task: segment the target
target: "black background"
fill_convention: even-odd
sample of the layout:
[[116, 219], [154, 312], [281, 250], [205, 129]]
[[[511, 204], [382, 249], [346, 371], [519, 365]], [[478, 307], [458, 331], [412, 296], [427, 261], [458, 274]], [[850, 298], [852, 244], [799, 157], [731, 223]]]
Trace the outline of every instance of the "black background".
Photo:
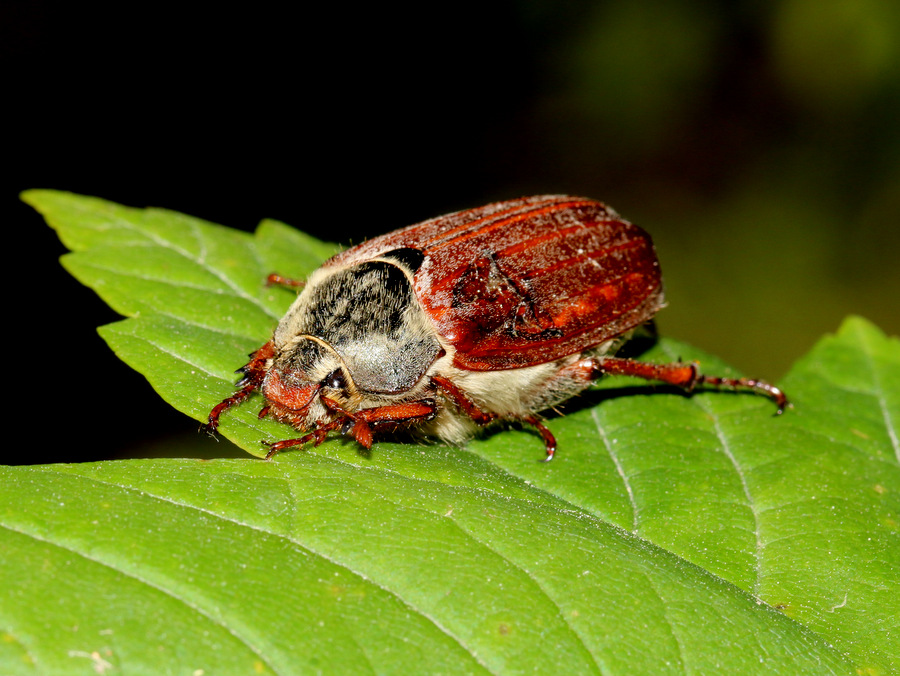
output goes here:
[[[8, 429], [6, 461], [28, 463], [143, 455], [151, 442], [195, 433], [197, 423], [174, 411], [152, 391], [146, 381], [115, 358], [94, 330], [118, 318], [91, 291], [78, 285], [55, 260], [65, 250], [37, 214], [16, 200], [19, 190], [47, 187], [95, 195], [133, 206], [161, 206], [248, 231], [263, 217], [279, 219], [323, 238], [348, 243], [453, 210], [532, 193], [568, 192], [605, 199], [653, 232], [659, 243], [683, 241], [687, 250], [702, 249], [705, 237], [665, 222], [663, 215], [713, 203], [752, 166], [780, 166], [770, 158], [799, 138], [815, 174], [819, 149], [827, 148], [840, 170], [815, 183], [814, 197], [838, 194], [846, 214], [854, 214], [897, 173], [896, 83], [856, 107], [830, 117], [789, 98], [792, 88], [779, 81], [767, 35], [772, 17], [749, 12], [745, 3], [680, 2], [713, 38], [702, 62], [704, 80], [696, 89], [672, 87], [667, 98], [646, 107], [659, 120], [677, 116], [678, 122], [650, 135], [650, 123], [638, 119], [632, 135], [618, 132], [609, 114], [619, 103], [614, 87], [600, 104], [573, 105], [582, 94], [573, 44], [591, 45], [582, 28], [606, 11], [613, 3], [455, 3], [452, 7], [363, 5], [188, 9], [153, 2], [92, 9], [79, 3], [4, 2], [0, 14], [4, 108], [8, 115], [0, 206], [7, 234], [6, 277], [8, 305], [6, 367]], [[777, 367], [766, 373], [766, 360], [738, 362], [774, 379], [824, 330], [833, 330], [847, 309], [862, 306], [871, 318], [896, 331], [896, 266], [883, 265], [874, 280], [869, 255], [896, 245], [895, 207], [872, 198], [882, 209], [860, 250], [851, 238], [832, 234], [797, 237], [831, 242], [835, 252], [824, 259], [840, 290], [820, 303], [830, 311], [804, 318], [820, 304], [797, 300], [797, 318], [764, 305], [747, 315], [722, 299], [722, 316], [679, 322], [672, 309], [677, 336], [729, 357], [730, 335], [752, 328], [765, 342], [762, 355], [779, 353]], [[778, 297], [790, 296], [793, 259], [732, 264], [734, 268], [759, 268], [758, 278], [780, 278]], [[633, 86], [624, 65], [604, 57], [591, 66], [612, 85]], [[841, 285], [858, 278], [885, 292], [885, 299]], [[650, 99], [667, 86], [665, 73], [641, 91]], [[680, 289], [678, 264], [668, 281], [673, 308]], [[701, 272], [711, 263], [700, 254], [680, 267]], [[631, 44], [632, 36], [615, 33], [603, 44]], [[727, 337], [697, 338], [715, 324]], [[653, 68], [666, 63], [666, 52], [649, 60]], [[666, 19], [647, 15], [647, 31]]]
[[12, 152], [5, 155], [9, 175], [2, 192], [3, 218], [15, 244], [7, 274], [19, 336], [8, 355], [7, 378], [14, 401], [13, 426], [28, 432], [7, 449], [7, 461], [29, 463], [105, 458], [170, 432], [193, 432], [198, 425], [165, 404], [139, 375], [117, 360], [96, 333], [95, 327], [119, 319], [92, 292], [79, 286], [54, 260], [65, 251], [54, 235], [27, 206], [15, 202], [18, 191], [38, 186], [96, 195], [134, 206], [162, 206], [249, 231], [263, 217], [278, 218], [326, 239], [348, 242], [492, 198], [490, 175], [512, 159], [488, 152], [485, 138], [514, 137], [511, 121], [529, 90], [529, 57], [501, 5], [478, 11], [478, 20], [419, 6], [415, 31], [404, 12], [380, 6], [370, 17], [358, 13], [348, 22], [340, 11], [304, 10], [302, 14], [231, 11], [201, 13], [153, 4], [117, 10], [22, 3], [3, 8], [6, 109], [13, 112]]

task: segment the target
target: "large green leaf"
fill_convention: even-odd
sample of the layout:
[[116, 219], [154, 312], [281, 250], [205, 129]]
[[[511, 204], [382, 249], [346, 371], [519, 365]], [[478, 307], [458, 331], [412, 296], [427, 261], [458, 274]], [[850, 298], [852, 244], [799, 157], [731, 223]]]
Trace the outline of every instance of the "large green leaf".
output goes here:
[[[775, 419], [771, 402], [752, 395], [708, 392], [690, 397], [612, 378], [550, 424], [561, 444], [557, 460], [541, 464], [542, 443], [531, 431], [503, 430], [461, 448], [379, 443], [366, 455], [342, 438], [274, 460], [162, 460], [4, 468], [0, 666], [1, 673], [161, 673], [452, 672], [888, 674], [900, 671], [900, 442], [900, 345], [860, 318], [849, 320], [796, 365], [783, 383], [796, 407]], [[24, 198], [41, 211], [72, 250], [65, 266], [130, 319], [101, 329], [108, 343], [172, 404], [198, 420], [232, 390], [233, 372], [249, 351], [266, 341], [292, 294], [260, 284], [268, 271], [303, 276], [333, 249], [269, 221], [251, 237], [167, 211], [133, 209], [63, 193], [30, 192]], [[222, 432], [252, 453], [261, 454], [260, 439], [291, 436], [282, 425], [258, 420], [254, 401], [223, 416]], [[707, 372], [726, 373], [725, 365], [686, 346], [664, 339], [648, 359], [699, 358]]]

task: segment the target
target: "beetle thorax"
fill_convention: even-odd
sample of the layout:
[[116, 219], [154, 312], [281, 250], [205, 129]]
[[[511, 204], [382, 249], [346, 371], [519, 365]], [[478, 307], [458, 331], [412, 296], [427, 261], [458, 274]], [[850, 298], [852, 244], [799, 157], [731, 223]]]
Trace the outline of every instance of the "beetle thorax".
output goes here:
[[[418, 393], [425, 374], [443, 351], [436, 333], [414, 294], [408, 269], [391, 261], [375, 260], [336, 269], [322, 268], [313, 275], [277, 328], [274, 337], [275, 355], [264, 391], [266, 398], [282, 407], [302, 404], [311, 391], [324, 393], [351, 411], [407, 399]], [[310, 399], [308, 418], [328, 417], [323, 408]], [[291, 394], [302, 389], [303, 395]]]

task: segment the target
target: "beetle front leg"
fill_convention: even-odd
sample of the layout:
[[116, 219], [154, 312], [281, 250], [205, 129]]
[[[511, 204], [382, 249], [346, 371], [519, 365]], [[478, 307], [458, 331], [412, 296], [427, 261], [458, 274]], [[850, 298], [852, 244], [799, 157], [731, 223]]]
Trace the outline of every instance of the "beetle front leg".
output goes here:
[[274, 341], [270, 341], [249, 355], [250, 361], [235, 372], [243, 375], [236, 385], [240, 390], [211, 409], [205, 428], [212, 436], [217, 429], [221, 414], [233, 407], [240, 404], [250, 397], [253, 392], [259, 388], [266, 374], [266, 365], [268, 361], [274, 354]]
[[337, 423], [344, 426], [347, 434], [351, 436], [366, 449], [372, 448], [373, 436], [371, 425], [390, 424], [398, 425], [413, 422], [426, 420], [434, 416], [437, 410], [435, 403], [431, 399], [388, 405], [360, 410], [354, 413], [350, 413], [337, 402], [326, 395], [322, 395], [320, 399], [328, 409], [343, 416]]
[[648, 380], [655, 380], [682, 388], [690, 393], [698, 386], [704, 385], [714, 388], [745, 389], [767, 396], [777, 404], [776, 415], [780, 415], [790, 405], [786, 396], [782, 390], [763, 381], [749, 378], [732, 378], [701, 375], [697, 363], [687, 363], [655, 364], [620, 358], [607, 357], [584, 359], [564, 369], [561, 373], [569, 373], [573, 376], [588, 379], [595, 379], [605, 374], [634, 376]]
[[354, 424], [350, 433], [361, 445], [368, 449], [372, 444], [372, 437], [371, 424], [376, 426], [384, 424], [400, 425], [407, 423], [428, 420], [436, 414], [437, 408], [434, 401], [430, 399], [359, 410], [353, 416]]
[[246, 400], [257, 388], [258, 384], [249, 384], [235, 394], [225, 399], [213, 408], [209, 414], [208, 419], [206, 424], [202, 425], [201, 429], [205, 429], [211, 436], [215, 436], [219, 423], [219, 418], [222, 413]]
[[319, 426], [312, 432], [299, 438], [283, 440], [275, 442], [262, 441], [261, 443], [270, 448], [265, 457], [266, 460], [270, 460], [276, 454], [288, 448], [304, 445], [310, 441], [314, 441], [314, 446], [319, 446], [326, 439], [328, 432], [338, 428], [343, 421], [337, 420]]

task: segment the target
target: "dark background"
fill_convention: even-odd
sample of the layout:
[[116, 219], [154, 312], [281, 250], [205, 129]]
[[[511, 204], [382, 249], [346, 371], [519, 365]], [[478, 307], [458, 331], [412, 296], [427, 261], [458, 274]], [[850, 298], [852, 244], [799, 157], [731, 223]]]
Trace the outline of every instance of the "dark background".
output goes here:
[[9, 239], [6, 272], [16, 339], [7, 349], [6, 388], [14, 403], [7, 442], [7, 460], [26, 463], [170, 453], [221, 453], [225, 448], [195, 434], [197, 424], [163, 404], [143, 378], [115, 359], [94, 329], [118, 318], [56, 262], [64, 249], [36, 213], [17, 201], [17, 192], [32, 187], [64, 189], [139, 206], [162, 206], [249, 231], [263, 216], [279, 219], [324, 238], [355, 241], [446, 212], [525, 194], [562, 192], [600, 198], [654, 234], [665, 274], [670, 304], [657, 321], [662, 332], [718, 354], [746, 373], [776, 380], [825, 332], [834, 331], [847, 313], [862, 314], [895, 335], [900, 329], [900, 234], [900, 4], [889, 0], [631, 0], [627, 3], [535, 0], [399, 9], [385, 5], [219, 9], [205, 13], [162, 4], [128, 3], [115, 10], [8, 1], [0, 5], [5, 177], [0, 204]]

